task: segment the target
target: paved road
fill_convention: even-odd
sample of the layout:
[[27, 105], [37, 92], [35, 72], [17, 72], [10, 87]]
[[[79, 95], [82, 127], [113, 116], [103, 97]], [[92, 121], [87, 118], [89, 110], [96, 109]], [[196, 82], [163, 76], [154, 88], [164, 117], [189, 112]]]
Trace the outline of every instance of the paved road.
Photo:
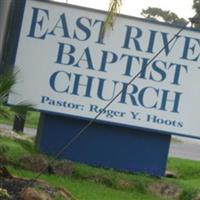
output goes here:
[[180, 142], [171, 142], [170, 146], [169, 155], [171, 157], [176, 157], [188, 159], [195, 160], [200, 160], [200, 140], [195, 139], [191, 139], [182, 137], [177, 137], [178, 140], [180, 140]]
[[[195, 160], [200, 160], [200, 140], [194, 139], [190, 139], [182, 137], [176, 137], [177, 140], [179, 140], [178, 142], [173, 140], [172, 141], [170, 145], [169, 156], [171, 157], [175, 157], [188, 159]], [[36, 129], [26, 128], [25, 127], [24, 131], [27, 135], [34, 136], [36, 135]], [[0, 128], [2, 128], [11, 129], [11, 126], [5, 125], [0, 124]]]
[[[37, 130], [35, 129], [29, 128], [25, 128], [24, 131], [24, 133], [32, 137], [34, 137], [36, 134]], [[12, 126], [3, 124], [0, 124], [0, 128], [11, 130], [12, 130]]]

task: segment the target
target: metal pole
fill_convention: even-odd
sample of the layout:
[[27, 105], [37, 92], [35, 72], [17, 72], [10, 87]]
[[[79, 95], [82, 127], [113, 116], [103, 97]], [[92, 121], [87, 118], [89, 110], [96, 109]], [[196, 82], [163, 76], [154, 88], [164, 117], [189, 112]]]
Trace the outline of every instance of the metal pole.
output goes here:
[[13, 131], [18, 132], [23, 132], [26, 120], [26, 111], [23, 116], [19, 116], [15, 115], [14, 117], [13, 130]]

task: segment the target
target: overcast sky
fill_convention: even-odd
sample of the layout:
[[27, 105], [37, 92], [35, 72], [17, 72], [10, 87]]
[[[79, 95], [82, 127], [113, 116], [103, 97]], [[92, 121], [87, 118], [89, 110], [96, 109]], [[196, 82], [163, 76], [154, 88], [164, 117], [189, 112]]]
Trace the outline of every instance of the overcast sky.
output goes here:
[[[193, 17], [195, 12], [192, 8], [193, 0], [122, 0], [123, 5], [122, 6], [121, 13], [126, 14], [133, 16], [141, 17], [140, 12], [141, 14], [142, 9], [145, 9], [149, 7], [158, 7], [163, 9], [164, 10], [169, 10], [175, 12], [179, 17], [183, 17], [186, 19]], [[68, 3], [73, 4], [89, 7], [105, 10], [107, 10], [109, 5], [109, 0], [102, 0], [98, 1], [92, 0], [68, 0]], [[66, 2], [66, 0], [59, 0], [57, 1], [62, 1]]]

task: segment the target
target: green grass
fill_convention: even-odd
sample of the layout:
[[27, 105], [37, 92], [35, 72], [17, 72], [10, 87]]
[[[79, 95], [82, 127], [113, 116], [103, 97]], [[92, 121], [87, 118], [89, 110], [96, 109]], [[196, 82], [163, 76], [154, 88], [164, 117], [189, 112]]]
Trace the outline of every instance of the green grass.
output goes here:
[[199, 178], [200, 176], [200, 161], [195, 161], [182, 159], [174, 158], [170, 158], [168, 161], [168, 168], [176, 173], [178, 177], [185, 180], [193, 178]]
[[26, 141], [21, 140], [11, 139], [5, 137], [1, 137], [0, 135], [0, 154], [4, 154], [11, 162], [15, 162], [17, 164], [20, 157], [24, 155], [26, 155], [35, 154], [36, 152], [33, 141], [31, 140], [24, 140]]
[[[26, 120], [25, 127], [33, 128], [37, 128], [38, 123], [39, 119], [39, 112], [33, 111], [28, 111], [26, 116]], [[8, 106], [6, 109], [10, 116], [10, 118], [8, 118], [8, 119], [2, 116], [0, 116], [0, 124], [4, 124], [13, 125], [14, 117], [15, 116], [14, 112], [12, 112], [9, 108]]]
[[[194, 200], [196, 195], [200, 193], [200, 161], [195, 161], [173, 158], [169, 158], [167, 168], [171, 171], [177, 173], [177, 179], [161, 178], [157, 178], [142, 174], [135, 174], [118, 172], [111, 169], [107, 169], [97, 168], [82, 164], [76, 163], [72, 177], [62, 177], [51, 175], [43, 174], [40, 178], [47, 181], [53, 186], [58, 187], [66, 187], [78, 200], [151, 200], [163, 200], [163, 198], [151, 194], [148, 190], [149, 185], [158, 181], [175, 185], [179, 187], [182, 192], [178, 200]], [[0, 137], [0, 154], [4, 154], [14, 164], [13, 166], [9, 165], [9, 170], [15, 175], [20, 177], [31, 178], [36, 177], [37, 173], [32, 172], [16, 167], [19, 163], [19, 159], [23, 156], [28, 154], [30, 155], [37, 154], [33, 140], [27, 140], [25, 141]], [[39, 112], [29, 111], [26, 117], [26, 127], [37, 128], [39, 117]], [[9, 112], [12, 117], [10, 120], [4, 118], [0, 118], [0, 123], [7, 124], [13, 124], [14, 114], [10, 110]], [[175, 139], [175, 142], [180, 142]]]
[[[161, 182], [178, 186], [182, 192], [179, 200], [193, 200], [197, 193], [200, 193], [200, 161], [193, 161], [174, 158], [170, 158], [168, 161], [168, 170], [175, 172], [178, 177], [173, 179], [152, 177], [144, 174], [125, 173], [116, 171], [112, 169], [97, 168], [90, 166], [76, 163], [74, 166], [74, 171], [72, 177], [61, 177], [57, 176], [44, 174], [39, 178], [48, 181], [52, 186], [59, 187], [66, 187], [78, 200], [127, 200], [131, 199], [138, 200], [163, 200], [163, 198], [156, 196], [149, 192], [148, 188], [151, 183]], [[4, 137], [0, 137], [0, 154], [4, 154], [13, 162], [17, 164], [21, 156], [28, 154], [32, 155], [37, 153], [34, 147], [34, 141], [30, 140], [24, 141], [13, 139], [12, 140]], [[29, 178], [33, 179], [38, 173], [33, 172], [22, 169], [13, 164], [13, 166], [9, 165], [8, 169], [16, 176]]]
[[[129, 191], [125, 191], [108, 187], [102, 184], [99, 184], [88, 181], [82, 180], [80, 179], [59, 177], [54, 175], [43, 175], [39, 178], [46, 181], [51, 185], [55, 187], [61, 187], [61, 186], [65, 188], [73, 194], [73, 196], [80, 200], [162, 200], [162, 198], [146, 193], [142, 193], [136, 190]], [[36, 176], [38, 174], [29, 171], [16, 169], [12, 167], [7, 168], [14, 174], [20, 177], [32, 178]]]
[[73, 176], [74, 177], [78, 179], [87, 180], [94, 182], [101, 183], [109, 187], [116, 189], [121, 189], [129, 191], [136, 190], [139, 192], [143, 193], [147, 192], [147, 188], [149, 184], [158, 179], [147, 175], [141, 174], [139, 175], [137, 174], [119, 172], [112, 169], [109, 169], [97, 168], [82, 164], [80, 164], [76, 163], [74, 171]]
[[184, 190], [182, 195], [181, 200], [187, 200], [194, 199], [195, 195], [196, 195], [199, 193], [200, 193], [200, 161], [195, 161], [182, 159], [174, 158], [170, 158], [168, 161], [168, 169], [175, 172], [177, 174], [178, 178], [170, 181], [174, 183]]
[[[74, 172], [72, 177], [59, 177], [59, 176], [43, 174], [39, 179], [45, 180], [53, 186], [58, 187], [63, 187], [70, 191], [72, 194], [80, 200], [123, 200], [121, 199], [130, 200], [162, 200], [162, 198], [154, 196], [146, 191], [147, 183], [155, 179], [144, 175], [134, 175], [118, 172], [111, 170], [96, 168], [89, 166], [81, 164], [75, 164]], [[0, 137], [0, 152], [6, 155], [10, 160], [16, 164], [13, 168], [12, 164], [8, 166], [9, 171], [14, 175], [25, 178], [28, 178], [32, 179], [38, 175], [38, 173], [33, 172], [21, 169], [18, 166], [20, 157], [27, 154], [36, 154], [37, 152], [34, 147], [34, 142], [30, 140], [29, 141], [25, 141], [10, 139], [4, 137]], [[130, 187], [122, 187], [119, 184], [120, 179], [124, 181], [124, 183], [129, 183]], [[103, 177], [102, 181], [93, 177]]]
[[25, 127], [33, 128], [37, 128], [38, 124], [39, 118], [40, 113], [36, 111], [30, 111], [27, 113], [26, 124], [25, 122]]

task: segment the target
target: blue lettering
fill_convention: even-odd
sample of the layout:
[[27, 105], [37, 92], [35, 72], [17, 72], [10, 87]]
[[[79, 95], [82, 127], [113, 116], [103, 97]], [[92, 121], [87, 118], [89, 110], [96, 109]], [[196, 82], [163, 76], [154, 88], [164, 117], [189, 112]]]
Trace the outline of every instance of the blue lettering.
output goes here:
[[[155, 82], [160, 82], [164, 80], [166, 78], [166, 74], [164, 70], [160, 68], [162, 67], [161, 66], [163, 66], [165, 69], [166, 67], [166, 62], [160, 60], [156, 60], [154, 63], [153, 61], [152, 68], [155, 72], [157, 72], [158, 75], [160, 75], [160, 77], [156, 77], [157, 79], [154, 78], [152, 70], [150, 73], [150, 80], [157, 81]], [[160, 66], [158, 65], [162, 65]]]
[[52, 30], [52, 31], [47, 34], [51, 35], [55, 35], [53, 36], [57, 35], [55, 33], [56, 30], [61, 30], [63, 32], [63, 36], [61, 37], [65, 37], [70, 38], [67, 26], [67, 23], [66, 18], [64, 13], [62, 14], [61, 14], [56, 24]]
[[[115, 63], [118, 59], [118, 58], [117, 54], [114, 53], [110, 51], [103, 51], [102, 49], [103, 54], [102, 56], [101, 63], [99, 71], [106, 72], [106, 70], [107, 64], [111, 64]], [[110, 57], [112, 58], [109, 58]]]
[[[84, 87], [86, 88], [85, 92], [83, 96], [87, 97], [91, 97], [91, 90], [94, 78], [94, 77], [89, 76], [85, 77], [87, 78], [86, 83], [80, 83], [80, 78], [84, 76], [78, 74], [74, 74], [75, 77], [73, 89], [71, 93], [73, 95], [78, 95], [76, 96], [80, 95], [78, 93], [80, 86]], [[83, 89], [80, 90], [83, 92]]]
[[[99, 84], [97, 92], [97, 96], [102, 100], [107, 101], [109, 101], [113, 99], [115, 94], [116, 86], [118, 82], [116, 81], [112, 81], [112, 85], [113, 85], [112, 89], [111, 90], [109, 90], [113, 92], [108, 92], [108, 88], [111, 87], [111, 83], [109, 82], [105, 79], [99, 78]], [[104, 92], [110, 96], [111, 97], [103, 97], [103, 94]], [[106, 81], [108, 82], [106, 87], [106, 85], [105, 85]]]
[[179, 113], [179, 109], [178, 111], [179, 105], [180, 97], [182, 94], [183, 93], [175, 92], [174, 91], [174, 96], [175, 94], [174, 98], [170, 99], [168, 98], [169, 94], [170, 91], [166, 90], [163, 90], [163, 95], [161, 99], [162, 99], [161, 106], [159, 109], [160, 110], [167, 111], [166, 106], [167, 108], [167, 102], [173, 103], [172, 104], [172, 108], [171, 112]]
[[61, 76], [64, 75], [64, 84], [61, 85], [66, 85], [66, 78], [67, 78], [69, 82], [71, 78], [71, 74], [67, 72], [63, 71], [58, 71], [54, 73], [53, 73], [50, 78], [49, 82], [51, 89], [58, 93], [68, 93], [69, 87], [67, 86], [66, 88], [62, 89], [60, 89], [56, 88], [56, 84], [58, 77], [59, 79], [61, 78], [57, 76]]
[[172, 47], [169, 47], [171, 39], [169, 41], [168, 37], [168, 33], [162, 32], [161, 31], [162, 39], [163, 43], [166, 56], [168, 56], [168, 55], [174, 46], [178, 38], [180, 38], [180, 36], [178, 35], [176, 35], [172, 45], [170, 46]]
[[122, 54], [121, 58], [119, 59], [122, 60], [123, 58], [127, 58], [127, 60], [124, 74], [122, 75], [128, 76], [132, 76], [131, 71], [133, 64], [133, 60], [137, 62], [138, 65], [140, 62], [140, 61], [139, 57], [135, 56], [128, 55], [126, 54]]
[[157, 33], [157, 31], [151, 30], [150, 31], [150, 36], [149, 43], [147, 49], [147, 51], [145, 52], [150, 53], [154, 53], [153, 50], [154, 45], [155, 41], [155, 37]]
[[42, 96], [41, 103], [46, 103], [44, 102], [49, 101], [49, 97], [45, 96]]
[[89, 48], [88, 47], [86, 48], [85, 49], [83, 53], [77, 63], [72, 66], [81, 67], [80, 64], [81, 61], [83, 61], [87, 63], [88, 70], [89, 69], [95, 70], [94, 69], [93, 64]]
[[95, 42], [98, 44], [104, 44], [103, 41], [102, 33], [101, 30], [103, 29], [104, 21], [100, 20], [95, 20], [94, 25], [93, 23], [93, 27], [97, 24], [101, 23], [100, 24], [100, 27], [98, 33], [98, 40]]
[[90, 37], [91, 33], [90, 29], [86, 26], [84, 25], [82, 21], [85, 20], [88, 24], [89, 22], [89, 26], [91, 26], [91, 24], [92, 20], [86, 17], [81, 17], [77, 19], [76, 24], [79, 29], [82, 30], [85, 35], [84, 37], [81, 37], [83, 38], [77, 36], [77, 32], [75, 29], [74, 34], [73, 38], [74, 38], [80, 41], [84, 41], [88, 39]]
[[181, 76], [180, 75], [182, 67], [185, 71], [186, 72], [188, 72], [187, 67], [186, 65], [177, 64], [175, 63], [171, 63], [169, 66], [169, 70], [171, 67], [175, 67], [175, 72], [173, 77], [173, 81], [170, 83], [176, 85], [180, 85], [179, 79]]
[[[152, 87], [146, 87], [144, 88], [139, 92], [138, 99], [141, 105], [145, 108], [150, 108], [148, 109], [156, 108], [157, 106], [157, 102], [155, 102], [155, 104], [150, 106], [150, 105], [148, 106], [144, 103], [145, 97], [146, 92], [150, 92], [148, 91], [151, 90], [154, 92], [150, 94], [152, 95], [150, 96], [153, 96], [153, 93], [157, 95], [156, 96], [157, 98], [159, 94], [159, 90]], [[147, 101], [148, 103], [148, 98]]]
[[[185, 37], [185, 41], [183, 49], [183, 53], [181, 58], [187, 60], [193, 61], [197, 61], [200, 55], [200, 49], [198, 48], [195, 52], [195, 48], [197, 47], [198, 44], [198, 47], [200, 47], [200, 40], [195, 38]], [[191, 41], [195, 42], [192, 46]], [[190, 57], [189, 55], [190, 51], [192, 55]], [[197, 52], [197, 53], [195, 56], [194, 53]]]
[[[67, 65], [71, 65], [73, 64], [75, 60], [74, 56], [70, 55], [73, 54], [75, 51], [75, 47], [72, 45], [64, 43], [60, 43], [60, 42], [58, 43], [59, 45], [57, 57], [57, 61], [56, 59], [55, 63], [60, 64]], [[63, 62], [63, 57], [65, 54], [65, 59]], [[68, 51], [67, 49], [68, 47]]]
[[[127, 96], [129, 96], [133, 105], [138, 106], [137, 99], [136, 101], [137, 97], [136, 99], [135, 94], [137, 94], [138, 90], [138, 87], [137, 86], [132, 84], [130, 85], [129, 85], [126, 83], [122, 83], [123, 85], [122, 90], [120, 91], [122, 91], [120, 95], [121, 96], [120, 99], [119, 103], [127, 104]], [[129, 89], [132, 85], [132, 91], [128, 93], [128, 87]]]
[[[43, 30], [44, 20], [49, 20], [49, 14], [48, 10], [39, 8], [34, 8], [33, 6], [32, 10], [33, 8], [33, 13], [32, 17], [30, 30], [28, 35], [27, 36], [27, 37], [31, 37], [39, 39], [45, 39], [46, 35], [48, 31], [48, 29]], [[37, 24], [39, 28], [39, 31], [36, 35], [36, 30]], [[39, 18], [39, 14], [41, 14], [40, 16]]]
[[[126, 33], [124, 43], [122, 47], [122, 48], [131, 49], [130, 46], [130, 41], [132, 40], [134, 42], [135, 48], [137, 51], [142, 51], [140, 45], [140, 41], [139, 43], [138, 39], [141, 38], [142, 34], [142, 30], [137, 27], [133, 26], [126, 26]], [[136, 32], [134, 36], [132, 36], [132, 32], [134, 31]]]

